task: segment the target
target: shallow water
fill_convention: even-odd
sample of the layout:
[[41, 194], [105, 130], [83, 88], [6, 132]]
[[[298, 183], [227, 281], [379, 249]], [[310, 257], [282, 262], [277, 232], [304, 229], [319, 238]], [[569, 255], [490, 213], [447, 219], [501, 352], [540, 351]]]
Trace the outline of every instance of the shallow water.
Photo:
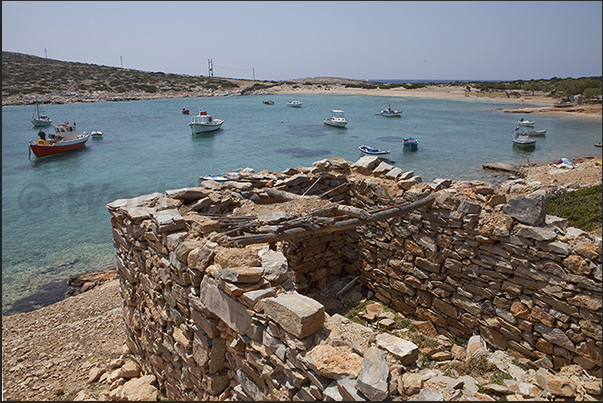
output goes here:
[[[499, 182], [507, 178], [502, 173], [482, 170], [481, 164], [493, 162], [524, 163], [544, 163], [566, 158], [601, 155], [601, 149], [592, 146], [601, 140], [601, 119], [537, 115], [524, 117], [536, 121], [535, 129], [549, 129], [545, 137], [539, 137], [534, 151], [523, 151], [513, 146], [511, 132], [522, 115], [505, 113], [495, 109], [537, 105], [490, 101], [432, 99], [323, 94], [305, 95], [244, 96], [56, 105], [45, 105], [44, 110], [56, 123], [76, 119], [78, 132], [102, 130], [104, 139], [90, 139], [84, 149], [36, 160], [28, 158], [27, 141], [38, 137], [30, 122], [34, 106], [2, 107], [2, 306], [4, 315], [45, 305], [39, 294], [56, 295], [55, 282], [80, 273], [111, 268], [114, 260], [109, 213], [104, 205], [114, 200], [198, 185], [198, 177], [244, 167], [280, 172], [289, 167], [308, 166], [320, 159], [338, 156], [355, 163], [362, 155], [357, 147], [363, 144], [391, 151], [391, 160], [404, 171], [413, 170], [427, 182], [437, 178]], [[210, 134], [192, 136], [187, 124], [200, 108], [225, 121], [223, 128]], [[346, 128], [335, 128], [322, 124], [332, 109], [343, 109], [349, 122]], [[418, 151], [403, 151], [402, 139], [409, 135], [420, 141]], [[383, 117], [377, 113], [388, 105], [403, 111], [401, 118]], [[288, 108], [285, 103], [298, 98], [303, 104], [302, 108]], [[275, 105], [266, 105], [261, 102], [267, 98], [275, 100]], [[182, 115], [182, 108], [190, 109], [192, 115]]]

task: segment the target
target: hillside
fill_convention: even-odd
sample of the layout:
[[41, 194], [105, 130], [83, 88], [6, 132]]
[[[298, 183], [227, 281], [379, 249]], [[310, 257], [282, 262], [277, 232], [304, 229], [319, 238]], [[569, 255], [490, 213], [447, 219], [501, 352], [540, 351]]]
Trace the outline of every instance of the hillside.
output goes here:
[[33, 104], [37, 99], [43, 103], [61, 103], [164, 98], [181, 98], [238, 94], [247, 87], [270, 85], [276, 82], [271, 82], [174, 74], [168, 74], [161, 72], [152, 72], [82, 63], [61, 61], [18, 53], [2, 51], [2, 105], [22, 105]]
[[186, 98], [195, 97], [241, 95], [252, 92], [257, 94], [268, 93], [267, 90], [283, 86], [287, 89], [296, 88], [302, 85], [308, 86], [309, 82], [320, 85], [330, 84], [353, 85], [363, 84], [367, 81], [332, 77], [305, 78], [291, 80], [289, 84], [278, 81], [265, 81], [176, 74], [167, 74], [163, 72], [147, 72], [138, 70], [75, 62], [67, 62], [18, 53], [2, 51], [2, 105], [30, 105], [37, 101], [47, 104], [58, 104], [79, 102], [120, 101], [146, 99]]

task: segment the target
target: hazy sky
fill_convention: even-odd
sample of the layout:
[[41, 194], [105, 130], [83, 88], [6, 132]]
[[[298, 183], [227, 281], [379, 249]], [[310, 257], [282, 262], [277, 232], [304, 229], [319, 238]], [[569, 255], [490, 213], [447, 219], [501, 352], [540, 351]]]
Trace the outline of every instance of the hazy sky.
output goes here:
[[339, 1], [184, 1], [2, 1], [2, 50], [61, 60], [178, 74], [208, 75], [208, 59], [212, 59], [214, 77], [279, 80], [324, 76], [364, 79], [504, 80], [596, 76], [602, 76], [602, 1], [596, 1]]

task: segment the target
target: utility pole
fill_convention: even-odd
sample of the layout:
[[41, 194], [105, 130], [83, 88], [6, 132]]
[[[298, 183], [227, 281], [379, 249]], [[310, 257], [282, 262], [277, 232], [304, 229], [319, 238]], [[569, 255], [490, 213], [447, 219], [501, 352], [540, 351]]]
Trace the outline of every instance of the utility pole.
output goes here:
[[121, 68], [123, 68], [123, 56], [120, 56], [120, 60]]
[[256, 69], [252, 68], [253, 72], [253, 81], [255, 81], [255, 70]]
[[47, 60], [48, 58], [47, 54], [47, 50], [45, 47], [45, 56]]
[[212, 78], [213, 78], [213, 63], [212, 59], [208, 59], [208, 63], [209, 77]]

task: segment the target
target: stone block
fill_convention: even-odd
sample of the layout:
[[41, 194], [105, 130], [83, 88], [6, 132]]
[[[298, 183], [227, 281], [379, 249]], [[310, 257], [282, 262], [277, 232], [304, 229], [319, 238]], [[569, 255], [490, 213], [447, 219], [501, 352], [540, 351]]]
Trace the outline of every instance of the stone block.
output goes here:
[[200, 286], [200, 300], [205, 309], [217, 316], [229, 326], [233, 330], [242, 335], [246, 333], [251, 324], [251, 317], [247, 311], [245, 306], [233, 298], [229, 296], [219, 288], [216, 281], [210, 276], [206, 275], [203, 279]]
[[323, 325], [325, 318], [324, 306], [311, 298], [297, 294], [282, 294], [275, 298], [267, 298], [263, 300], [264, 313], [282, 327], [286, 331], [298, 338], [303, 338], [312, 334]]

